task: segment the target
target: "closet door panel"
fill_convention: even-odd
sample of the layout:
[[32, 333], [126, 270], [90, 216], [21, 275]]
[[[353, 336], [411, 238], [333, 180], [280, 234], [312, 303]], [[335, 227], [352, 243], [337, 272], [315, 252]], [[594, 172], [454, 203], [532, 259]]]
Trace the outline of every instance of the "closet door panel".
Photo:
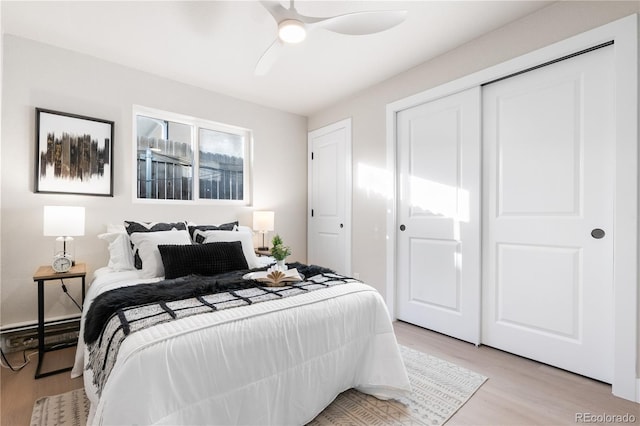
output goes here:
[[470, 342], [479, 343], [480, 311], [480, 88], [475, 88], [410, 108], [399, 113], [397, 117], [398, 142], [399, 197], [397, 206], [399, 227], [398, 237], [397, 318]]
[[499, 156], [498, 173], [498, 214], [502, 216], [511, 215], [580, 215], [580, 172], [582, 168], [582, 143], [580, 131], [577, 125], [580, 112], [580, 81], [571, 80], [549, 84], [497, 99], [497, 115], [501, 123], [498, 130], [497, 151]]
[[610, 383], [613, 372], [613, 273], [614, 115], [613, 47], [608, 46], [488, 85], [483, 88], [484, 197], [483, 228], [483, 318], [482, 343]]

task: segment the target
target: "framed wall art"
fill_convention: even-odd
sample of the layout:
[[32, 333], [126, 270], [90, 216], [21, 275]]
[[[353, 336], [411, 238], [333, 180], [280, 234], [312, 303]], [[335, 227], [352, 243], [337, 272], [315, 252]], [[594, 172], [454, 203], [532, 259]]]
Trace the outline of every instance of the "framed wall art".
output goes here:
[[113, 196], [113, 146], [114, 122], [90, 117], [38, 108], [36, 108], [36, 148], [35, 171], [35, 193], [56, 193], [107, 196]]

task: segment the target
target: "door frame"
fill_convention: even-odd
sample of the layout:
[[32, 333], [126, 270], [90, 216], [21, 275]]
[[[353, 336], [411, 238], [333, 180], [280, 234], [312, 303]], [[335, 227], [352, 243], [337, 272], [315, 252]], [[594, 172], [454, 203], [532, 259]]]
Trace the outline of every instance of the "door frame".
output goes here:
[[[346, 186], [344, 203], [345, 207], [345, 212], [344, 223], [346, 228], [345, 237], [345, 264], [348, 276], [351, 274], [352, 262], [351, 263], [352, 255], [351, 253], [352, 241], [352, 142], [352, 118], [347, 118], [313, 130], [308, 131], [308, 202], [307, 217], [309, 222], [311, 219], [311, 213], [313, 197], [312, 193], [313, 189], [312, 137], [311, 135], [331, 133], [344, 127], [346, 136], [346, 146], [344, 147], [345, 159], [345, 182]], [[312, 237], [309, 224], [307, 225], [307, 253], [309, 253]]]
[[532, 52], [389, 104], [386, 109], [387, 147], [387, 172], [393, 181], [393, 196], [388, 200], [387, 217], [387, 241], [386, 248], [387, 266], [385, 298], [390, 315], [395, 320], [397, 204], [396, 116], [399, 111], [505, 77], [610, 41], [614, 42], [615, 56], [614, 63], [616, 83], [615, 154], [616, 168], [615, 173], [614, 232], [613, 317], [614, 325], [614, 370], [612, 389], [614, 395], [640, 403], [640, 380], [637, 376], [638, 348], [638, 267], [638, 103], [638, 14], [633, 14]]

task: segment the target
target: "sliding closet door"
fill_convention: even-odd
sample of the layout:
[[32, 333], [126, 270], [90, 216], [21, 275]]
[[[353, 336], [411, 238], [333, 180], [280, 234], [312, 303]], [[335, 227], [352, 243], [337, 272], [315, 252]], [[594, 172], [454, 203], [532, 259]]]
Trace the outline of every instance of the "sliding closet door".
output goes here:
[[613, 355], [612, 298], [613, 251], [614, 105], [613, 47], [605, 47], [485, 86], [483, 90], [483, 140], [485, 155], [483, 252], [484, 262], [482, 342], [489, 345], [607, 382], [612, 380]]
[[397, 248], [397, 318], [461, 339], [479, 344], [480, 317], [480, 88], [475, 88], [402, 111], [397, 114], [397, 149], [399, 185]]

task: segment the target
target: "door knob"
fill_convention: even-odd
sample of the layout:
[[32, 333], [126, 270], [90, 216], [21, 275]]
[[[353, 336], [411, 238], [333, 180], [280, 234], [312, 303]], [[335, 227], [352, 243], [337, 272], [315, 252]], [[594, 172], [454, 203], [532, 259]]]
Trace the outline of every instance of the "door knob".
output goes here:
[[401, 226], [400, 224], [400, 231], [405, 231], [406, 227], [403, 223]]
[[600, 239], [604, 237], [605, 235], [605, 231], [599, 228], [596, 228], [591, 231], [591, 236], [595, 239]]
[[341, 228], [343, 228], [344, 226], [341, 222], [339, 226]]

